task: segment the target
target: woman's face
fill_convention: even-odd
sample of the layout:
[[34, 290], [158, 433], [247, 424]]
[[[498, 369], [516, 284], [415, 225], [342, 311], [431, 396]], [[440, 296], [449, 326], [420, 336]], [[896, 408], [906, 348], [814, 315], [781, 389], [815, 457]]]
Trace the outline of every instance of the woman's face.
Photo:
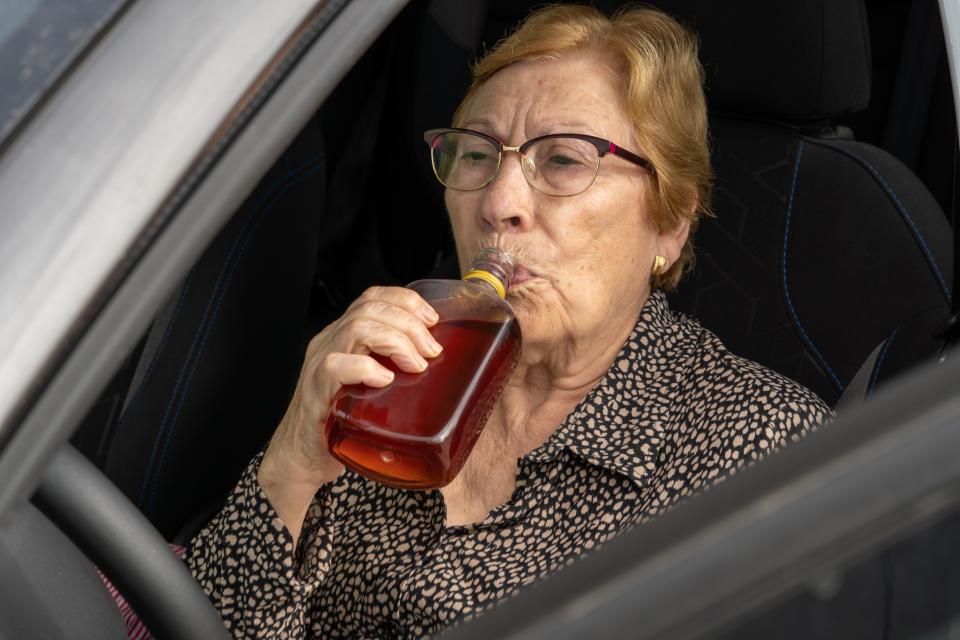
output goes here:
[[[524, 179], [518, 154], [506, 151], [497, 177], [480, 191], [446, 191], [445, 197], [462, 269], [466, 269], [481, 246], [500, 246], [512, 253], [521, 265], [507, 295], [516, 312], [524, 335], [524, 354], [559, 352], [559, 357], [621, 346], [649, 294], [650, 270], [656, 254], [667, 256], [668, 266], [675, 261], [686, 238], [687, 225], [670, 233], [657, 233], [647, 210], [652, 180], [641, 168], [611, 154], [602, 158], [596, 179], [587, 191], [572, 197], [551, 197], [533, 190]], [[519, 145], [532, 138], [550, 133], [584, 133], [604, 138], [643, 156], [645, 151], [633, 138], [616, 77], [593, 56], [577, 55], [540, 63], [517, 63], [497, 72], [476, 91], [461, 126], [489, 134], [509, 145]]]

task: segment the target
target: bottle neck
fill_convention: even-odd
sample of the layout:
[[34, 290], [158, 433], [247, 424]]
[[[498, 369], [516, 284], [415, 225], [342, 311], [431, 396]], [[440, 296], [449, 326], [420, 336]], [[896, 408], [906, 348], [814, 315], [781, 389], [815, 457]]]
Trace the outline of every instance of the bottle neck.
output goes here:
[[517, 267], [516, 262], [510, 254], [500, 249], [494, 248], [482, 249], [476, 257], [467, 273], [463, 276], [463, 280], [475, 279], [483, 281], [493, 287], [500, 297], [504, 299]]

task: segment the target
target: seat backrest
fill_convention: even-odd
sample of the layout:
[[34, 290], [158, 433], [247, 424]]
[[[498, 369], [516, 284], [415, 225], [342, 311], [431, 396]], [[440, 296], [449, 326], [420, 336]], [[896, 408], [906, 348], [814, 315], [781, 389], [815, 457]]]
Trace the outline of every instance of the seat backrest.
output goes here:
[[862, 1], [740, 2], [752, 18], [747, 21], [720, 2], [663, 0], [657, 3], [701, 31], [703, 61], [706, 69], [716, 183], [713, 209], [717, 217], [704, 220], [696, 236], [697, 260], [695, 270], [670, 299], [674, 307], [691, 313], [735, 351], [797, 380], [833, 405], [870, 353], [881, 344], [869, 388], [916, 363], [934, 356], [943, 345], [930, 334], [951, 313], [953, 248], [949, 223], [935, 200], [910, 169], [880, 148], [856, 141], [849, 130], [834, 124], [834, 119], [865, 107], [869, 98], [870, 59], [868, 30]]
[[318, 246], [327, 159], [317, 122], [311, 123], [279, 159], [192, 268], [184, 283], [167, 302], [126, 369], [121, 371], [76, 434], [73, 443], [107, 475], [168, 539], [174, 539], [192, 518], [201, 518], [224, 499], [251, 456], [265, 444], [286, 408], [302, 358], [306, 321]]

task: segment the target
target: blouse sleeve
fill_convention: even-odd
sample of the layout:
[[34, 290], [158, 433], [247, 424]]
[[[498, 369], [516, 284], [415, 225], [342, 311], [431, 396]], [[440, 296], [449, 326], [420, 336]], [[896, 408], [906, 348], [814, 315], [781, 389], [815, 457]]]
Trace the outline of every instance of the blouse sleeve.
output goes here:
[[723, 443], [724, 457], [737, 461], [736, 468], [745, 462], [754, 461], [817, 430], [832, 419], [833, 414], [829, 407], [811, 391], [791, 380], [755, 363], [738, 358], [731, 384], [721, 386], [720, 395], [728, 394], [732, 401], [722, 403], [726, 438]]
[[183, 559], [219, 612], [226, 626], [236, 638], [305, 638], [308, 621], [307, 602], [310, 595], [324, 580], [329, 570], [330, 541], [326, 519], [329, 498], [326, 486], [319, 491], [307, 513], [299, 548], [295, 549], [292, 537], [256, 480], [262, 452], [251, 461], [220, 513], [189, 543]]

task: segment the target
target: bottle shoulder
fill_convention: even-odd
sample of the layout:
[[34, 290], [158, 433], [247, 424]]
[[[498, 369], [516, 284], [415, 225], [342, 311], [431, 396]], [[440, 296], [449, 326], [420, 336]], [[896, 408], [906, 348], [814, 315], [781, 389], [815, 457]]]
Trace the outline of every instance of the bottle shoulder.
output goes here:
[[416, 292], [434, 307], [442, 319], [470, 318], [504, 322], [516, 319], [511, 305], [497, 294], [492, 286], [481, 280], [424, 279], [413, 282], [406, 286]]

